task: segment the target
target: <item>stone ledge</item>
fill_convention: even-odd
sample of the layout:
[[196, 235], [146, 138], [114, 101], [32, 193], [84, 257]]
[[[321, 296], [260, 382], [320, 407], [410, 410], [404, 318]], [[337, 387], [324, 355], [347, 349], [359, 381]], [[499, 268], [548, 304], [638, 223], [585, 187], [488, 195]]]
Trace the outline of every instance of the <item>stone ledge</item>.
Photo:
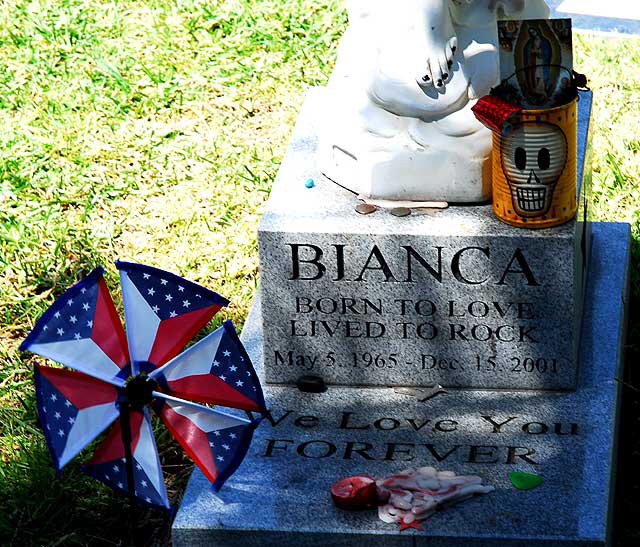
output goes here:
[[[387, 388], [330, 388], [325, 394], [304, 394], [289, 386], [265, 386], [266, 397], [275, 425], [266, 420], [257, 430], [246, 460], [217, 496], [202, 474], [196, 470], [191, 478], [172, 529], [175, 547], [209, 545], [311, 545], [342, 547], [358, 545], [418, 546], [547, 547], [553, 546], [590, 547], [609, 546], [611, 507], [616, 465], [616, 445], [621, 374], [630, 250], [630, 233], [628, 224], [594, 224], [594, 241], [587, 295], [586, 317], [581, 347], [582, 361], [576, 392], [537, 392], [452, 390], [425, 403]], [[381, 477], [415, 464], [481, 475], [497, 491], [439, 513], [426, 522], [426, 531], [399, 531], [394, 526], [382, 523], [374, 512], [348, 513], [333, 508], [328, 489], [337, 478], [365, 473]], [[243, 341], [263, 379], [260, 306], [257, 301], [243, 331]], [[516, 491], [508, 482], [509, 471], [533, 471], [546, 478], [542, 487], [526, 492]], [[299, 421], [301, 415], [319, 418]]]

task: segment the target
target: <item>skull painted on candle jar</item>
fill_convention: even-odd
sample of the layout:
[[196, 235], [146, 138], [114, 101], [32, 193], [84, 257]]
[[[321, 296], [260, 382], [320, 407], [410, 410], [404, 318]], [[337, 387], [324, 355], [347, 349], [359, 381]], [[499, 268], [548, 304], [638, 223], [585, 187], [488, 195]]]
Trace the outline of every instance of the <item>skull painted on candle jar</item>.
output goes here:
[[502, 168], [511, 192], [514, 211], [522, 217], [531, 218], [545, 215], [550, 209], [555, 188], [567, 162], [567, 138], [560, 127], [546, 122], [527, 121], [515, 126], [513, 132], [507, 137], [502, 137], [500, 149]]

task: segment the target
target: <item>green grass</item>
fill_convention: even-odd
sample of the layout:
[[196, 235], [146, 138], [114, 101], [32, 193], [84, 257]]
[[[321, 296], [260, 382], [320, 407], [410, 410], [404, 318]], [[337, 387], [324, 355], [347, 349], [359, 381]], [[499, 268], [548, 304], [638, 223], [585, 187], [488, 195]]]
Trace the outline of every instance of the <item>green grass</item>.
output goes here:
[[[107, 280], [118, 300], [115, 258], [151, 264], [181, 274], [230, 298], [233, 304], [216, 319], [232, 318], [239, 325], [246, 315], [257, 284], [257, 223], [284, 151], [306, 88], [327, 82], [346, 18], [338, 0], [238, 0], [34, 1], [5, 0], [0, 10], [0, 545], [123, 545], [129, 541], [125, 502], [79, 472], [82, 454], [56, 479], [36, 418], [31, 372], [33, 359], [17, 352], [18, 345], [54, 298], [99, 263], [107, 268]], [[635, 272], [640, 260], [640, 134], [640, 57], [639, 42], [579, 37], [576, 48], [580, 68], [589, 75], [595, 94], [593, 212], [600, 219], [633, 223]], [[190, 465], [164, 433], [159, 440], [172, 502], [178, 502]], [[163, 545], [168, 539], [169, 518], [156, 512], [142, 511], [136, 516], [147, 528], [145, 543]], [[631, 345], [638, 348], [638, 318], [633, 319]], [[635, 273], [634, 304], [640, 303], [639, 278]]]
[[[34, 322], [58, 294], [99, 263], [107, 268], [107, 281], [117, 294], [118, 283], [113, 261], [118, 258], [147, 263], [184, 275], [232, 299], [232, 307], [220, 314], [212, 328], [228, 317], [241, 326], [256, 287], [257, 266], [256, 232], [260, 209], [267, 197], [307, 86], [326, 82], [344, 20], [335, 1], [277, 1], [137, 1], [125, 2], [45, 1], [11, 1], [0, 4], [0, 209], [0, 539], [1, 545], [119, 545], [129, 541], [125, 515], [126, 502], [79, 472], [80, 456], [55, 479], [49, 456], [37, 426], [31, 372], [33, 360], [17, 353], [17, 347]], [[173, 503], [178, 501], [190, 466], [173, 443], [162, 437], [159, 441]], [[167, 540], [169, 519], [158, 512], [141, 512], [138, 516], [159, 545]]]

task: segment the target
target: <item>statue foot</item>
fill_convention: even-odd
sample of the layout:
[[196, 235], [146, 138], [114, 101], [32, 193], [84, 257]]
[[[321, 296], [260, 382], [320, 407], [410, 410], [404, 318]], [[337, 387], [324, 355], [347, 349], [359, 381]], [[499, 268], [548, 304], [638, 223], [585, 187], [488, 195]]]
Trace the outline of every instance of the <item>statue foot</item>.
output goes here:
[[427, 89], [435, 87], [438, 90], [443, 90], [453, 74], [453, 61], [457, 48], [457, 38], [454, 36], [447, 41], [443, 47], [428, 48], [432, 53], [428, 55], [425, 63], [421, 68], [416, 80], [421, 87]]

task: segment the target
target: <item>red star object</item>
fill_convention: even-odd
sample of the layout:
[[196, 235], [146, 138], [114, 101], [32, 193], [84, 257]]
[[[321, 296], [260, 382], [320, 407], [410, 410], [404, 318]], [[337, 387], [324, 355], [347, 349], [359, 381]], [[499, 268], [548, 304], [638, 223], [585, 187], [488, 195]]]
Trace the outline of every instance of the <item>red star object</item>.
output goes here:
[[400, 531], [402, 531], [409, 528], [413, 528], [417, 530], [422, 531], [423, 529], [421, 526], [419, 521], [415, 520], [414, 521], [410, 523], [406, 523], [403, 518], [400, 524]]

